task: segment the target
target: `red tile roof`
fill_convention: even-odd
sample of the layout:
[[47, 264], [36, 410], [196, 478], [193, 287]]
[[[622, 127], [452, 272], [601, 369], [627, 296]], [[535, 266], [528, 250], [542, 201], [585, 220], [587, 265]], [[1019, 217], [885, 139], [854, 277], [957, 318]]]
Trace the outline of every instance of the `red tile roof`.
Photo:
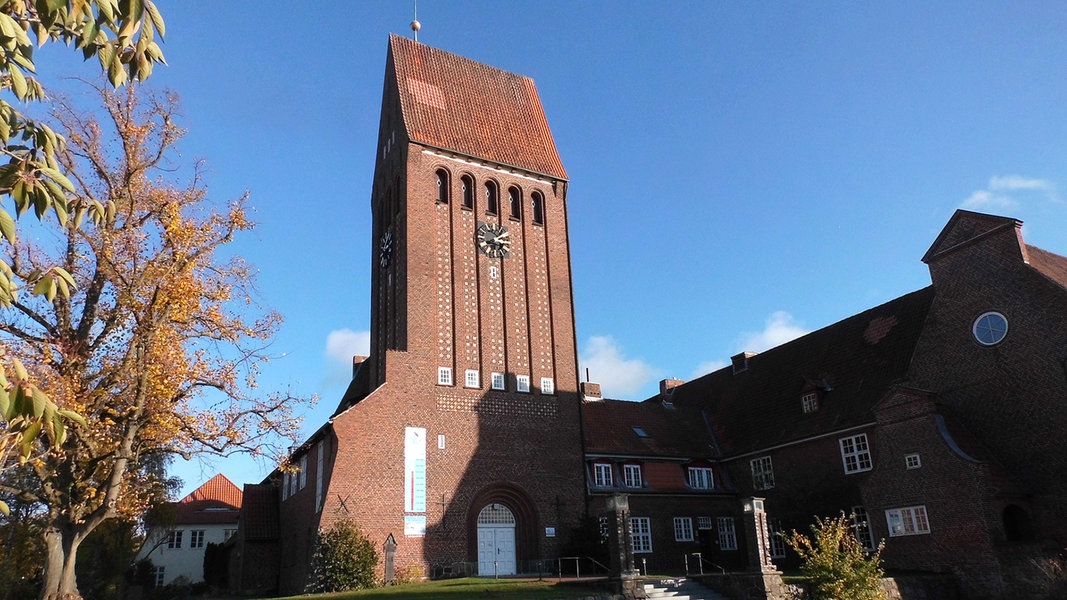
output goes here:
[[390, 35], [389, 61], [392, 65], [407, 133], [412, 141], [563, 180], [567, 179], [533, 81], [527, 77], [511, 73], [395, 35]]
[[[671, 400], [680, 408], [705, 408], [723, 456], [727, 457], [766, 448], [818, 434], [873, 422], [873, 408], [884, 396], [891, 385], [904, 380], [934, 294], [931, 286], [855, 315], [790, 342], [748, 358], [748, 369], [736, 374], [728, 367], [674, 388]], [[801, 395], [809, 390], [819, 392], [818, 411], [803, 413]]]
[[[712, 457], [716, 455], [711, 436], [699, 411], [666, 408], [659, 402], [633, 402], [614, 400], [601, 400], [584, 403], [582, 407], [586, 454], [695, 458]], [[637, 426], [646, 434], [643, 438], [635, 430]]]
[[237, 523], [242, 502], [242, 493], [240, 489], [222, 474], [219, 473], [175, 504], [175, 524], [200, 524]]
[[1030, 266], [1061, 286], [1067, 289], [1067, 257], [1062, 256], [1027, 244], [1026, 248]]

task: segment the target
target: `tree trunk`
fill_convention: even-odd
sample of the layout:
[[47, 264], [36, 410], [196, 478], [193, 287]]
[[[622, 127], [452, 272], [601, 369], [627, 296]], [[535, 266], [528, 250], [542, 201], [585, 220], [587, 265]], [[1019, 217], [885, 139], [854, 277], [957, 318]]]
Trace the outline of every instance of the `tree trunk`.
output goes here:
[[43, 574], [44, 583], [39, 598], [43, 600], [81, 600], [77, 586], [75, 570], [76, 552], [82, 538], [72, 527], [52, 526], [45, 530], [44, 537], [47, 551]]

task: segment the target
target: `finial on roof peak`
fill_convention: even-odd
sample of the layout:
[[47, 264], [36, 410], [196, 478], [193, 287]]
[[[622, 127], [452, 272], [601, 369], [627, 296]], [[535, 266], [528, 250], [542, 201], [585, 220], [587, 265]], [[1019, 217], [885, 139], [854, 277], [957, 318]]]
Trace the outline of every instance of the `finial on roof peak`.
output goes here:
[[418, 42], [418, 33], [421, 28], [421, 23], [417, 19], [417, 0], [413, 0], [413, 20], [410, 25], [413, 32], [414, 41]]

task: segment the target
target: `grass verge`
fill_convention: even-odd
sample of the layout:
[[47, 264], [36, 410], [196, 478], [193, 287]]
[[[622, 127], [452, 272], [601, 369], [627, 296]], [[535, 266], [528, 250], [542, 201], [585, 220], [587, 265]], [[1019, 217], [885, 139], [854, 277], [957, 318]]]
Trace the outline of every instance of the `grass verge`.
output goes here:
[[380, 598], [390, 600], [432, 600], [489, 599], [498, 598], [504, 600], [579, 600], [605, 590], [587, 584], [559, 583], [547, 580], [542, 581], [522, 579], [502, 579], [462, 578], [449, 580], [415, 583], [357, 591], [309, 596], [294, 596], [284, 600], [340, 600], [355, 599], [362, 600]]

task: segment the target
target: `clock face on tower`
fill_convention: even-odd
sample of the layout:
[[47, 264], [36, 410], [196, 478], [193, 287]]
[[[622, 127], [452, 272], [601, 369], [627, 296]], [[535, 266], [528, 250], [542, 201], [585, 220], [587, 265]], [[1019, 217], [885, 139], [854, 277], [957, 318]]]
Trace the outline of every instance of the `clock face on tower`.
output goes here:
[[393, 238], [391, 230], [388, 230], [382, 234], [379, 246], [380, 253], [379, 260], [380, 265], [383, 269], [388, 267], [390, 265], [393, 251]]
[[507, 228], [502, 225], [484, 222], [479, 222], [478, 225], [475, 238], [477, 246], [481, 252], [492, 258], [507, 258], [509, 255], [511, 242]]

